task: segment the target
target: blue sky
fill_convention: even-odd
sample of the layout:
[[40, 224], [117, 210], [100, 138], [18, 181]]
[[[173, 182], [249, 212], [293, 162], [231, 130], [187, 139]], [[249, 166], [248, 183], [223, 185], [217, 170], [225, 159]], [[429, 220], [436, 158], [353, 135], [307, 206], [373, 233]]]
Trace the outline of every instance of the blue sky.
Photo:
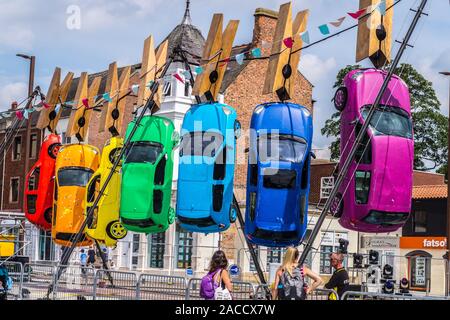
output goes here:
[[[28, 65], [26, 61], [16, 57], [15, 53], [24, 53], [37, 56], [36, 83], [46, 90], [55, 66], [61, 67], [63, 72], [72, 71], [78, 76], [81, 71], [95, 72], [107, 69], [109, 62], [116, 61], [121, 65], [137, 63], [140, 59], [144, 39], [151, 33], [159, 43], [181, 20], [185, 4], [183, 0], [0, 0], [0, 110], [6, 110], [12, 101], [24, 99], [27, 89]], [[425, 10], [430, 15], [421, 19], [412, 40], [415, 48], [406, 50], [402, 61], [413, 64], [433, 85], [442, 104], [441, 111], [448, 116], [448, 82], [438, 71], [450, 71], [450, 6], [448, 0], [429, 0]], [[313, 95], [316, 100], [314, 146], [325, 149], [330, 141], [320, 135], [320, 128], [333, 111], [331, 99], [334, 94], [333, 84], [338, 70], [348, 64], [354, 63], [356, 39], [356, 29], [303, 51], [299, 68], [314, 85]], [[191, 13], [192, 21], [206, 37], [213, 13], [222, 12], [226, 19], [240, 19], [240, 24], [234, 44], [251, 42], [254, 19], [253, 14], [256, 8], [261, 7], [278, 10], [279, 5], [287, 1], [266, 0], [191, 0]], [[317, 26], [332, 21], [357, 9], [360, 0], [293, 0], [294, 11], [310, 9], [308, 28], [313, 42], [321, 37]], [[420, 0], [403, 0], [395, 7], [393, 37], [398, 40], [402, 39], [413, 16], [409, 8], [416, 8]], [[67, 26], [67, 21], [70, 16], [67, 11], [76, 5], [80, 10], [81, 25], [79, 29], [70, 30]], [[353, 24], [352, 18], [348, 17], [339, 29], [330, 28], [332, 32]], [[393, 53], [400, 46], [394, 42]]]

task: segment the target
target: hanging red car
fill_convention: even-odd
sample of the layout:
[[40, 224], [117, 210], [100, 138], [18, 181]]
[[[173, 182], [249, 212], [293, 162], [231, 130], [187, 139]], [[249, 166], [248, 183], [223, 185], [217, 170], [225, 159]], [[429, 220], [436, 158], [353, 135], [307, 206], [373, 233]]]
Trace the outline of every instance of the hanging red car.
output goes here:
[[51, 230], [53, 197], [55, 173], [55, 160], [61, 145], [61, 136], [52, 133], [43, 141], [38, 159], [26, 176], [25, 187], [24, 211], [27, 219], [41, 229], [46, 230]]

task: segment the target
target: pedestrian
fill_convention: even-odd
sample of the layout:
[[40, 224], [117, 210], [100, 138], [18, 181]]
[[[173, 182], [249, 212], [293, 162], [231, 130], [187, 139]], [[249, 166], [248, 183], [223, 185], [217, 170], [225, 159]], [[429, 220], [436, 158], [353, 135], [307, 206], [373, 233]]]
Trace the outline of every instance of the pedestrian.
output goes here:
[[94, 266], [96, 259], [95, 257], [96, 253], [93, 246], [92, 245], [89, 249], [87, 255], [88, 253], [88, 259], [87, 263], [89, 267], [91, 264], [94, 268]]
[[332, 293], [329, 294], [329, 300], [336, 300], [342, 296], [349, 288], [349, 276], [347, 271], [343, 265], [344, 258], [344, 254], [340, 253], [331, 253], [330, 258], [331, 265], [335, 270], [330, 280], [326, 283], [324, 287], [328, 289], [333, 289], [339, 295], [336, 298], [336, 294]]
[[82, 248], [80, 252], [80, 262], [82, 273], [85, 274], [86, 272], [87, 259], [87, 255], [84, 249]]
[[[305, 300], [308, 294], [312, 293], [317, 287], [323, 283], [322, 279], [317, 274], [313, 272], [307, 267], [303, 265], [299, 266], [298, 261], [300, 254], [297, 248], [292, 247], [288, 247], [284, 256], [283, 262], [276, 272], [275, 282], [272, 291], [272, 299], [276, 301], [277, 297], [280, 300]], [[305, 281], [305, 276], [310, 278], [313, 282], [309, 287]]]
[[5, 266], [4, 265], [0, 265], [0, 300], [7, 300], [7, 295], [8, 285], [7, 285], [9, 274], [8, 276], [8, 272]]
[[232, 285], [231, 280], [229, 274], [227, 270], [228, 265], [228, 261], [225, 254], [223, 250], [219, 250], [214, 253], [210, 262], [208, 274], [202, 278], [200, 289], [200, 296], [206, 300], [232, 300]]

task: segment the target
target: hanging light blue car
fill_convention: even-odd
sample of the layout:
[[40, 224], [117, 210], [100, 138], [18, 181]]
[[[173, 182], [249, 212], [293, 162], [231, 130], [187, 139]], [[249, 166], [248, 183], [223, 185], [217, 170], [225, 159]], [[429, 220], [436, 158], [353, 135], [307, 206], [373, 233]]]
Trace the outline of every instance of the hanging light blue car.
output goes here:
[[282, 247], [299, 244], [306, 231], [308, 204], [310, 168], [310, 160], [313, 155], [311, 148], [313, 131], [311, 115], [307, 108], [293, 103], [267, 103], [256, 106], [251, 119], [250, 129], [251, 127], [247, 180], [245, 234], [251, 243], [269, 247]]
[[221, 232], [227, 230], [236, 219], [236, 211], [232, 204], [233, 193], [234, 170], [236, 139], [240, 133], [240, 127], [235, 110], [227, 105], [219, 103], [206, 103], [192, 106], [185, 115], [182, 126], [178, 175], [176, 215], [180, 226], [187, 231], [206, 233]]

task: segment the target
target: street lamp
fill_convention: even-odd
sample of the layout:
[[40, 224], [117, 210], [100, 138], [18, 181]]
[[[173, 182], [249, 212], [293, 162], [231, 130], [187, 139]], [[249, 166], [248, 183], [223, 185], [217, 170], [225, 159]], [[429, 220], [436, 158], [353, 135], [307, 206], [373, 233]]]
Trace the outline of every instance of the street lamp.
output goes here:
[[[449, 199], [450, 193], [450, 171], [448, 167], [448, 160], [447, 161], [447, 183], [448, 187], [447, 204], [447, 272], [446, 293], [450, 295], [450, 239], [450, 203]], [[448, 100], [449, 106], [448, 105], [449, 110], [448, 141], [448, 156], [447, 160], [450, 156], [450, 80], [449, 83], [449, 102]], [[439, 73], [445, 76], [450, 76], [450, 72], [448, 71], [439, 72]]]

